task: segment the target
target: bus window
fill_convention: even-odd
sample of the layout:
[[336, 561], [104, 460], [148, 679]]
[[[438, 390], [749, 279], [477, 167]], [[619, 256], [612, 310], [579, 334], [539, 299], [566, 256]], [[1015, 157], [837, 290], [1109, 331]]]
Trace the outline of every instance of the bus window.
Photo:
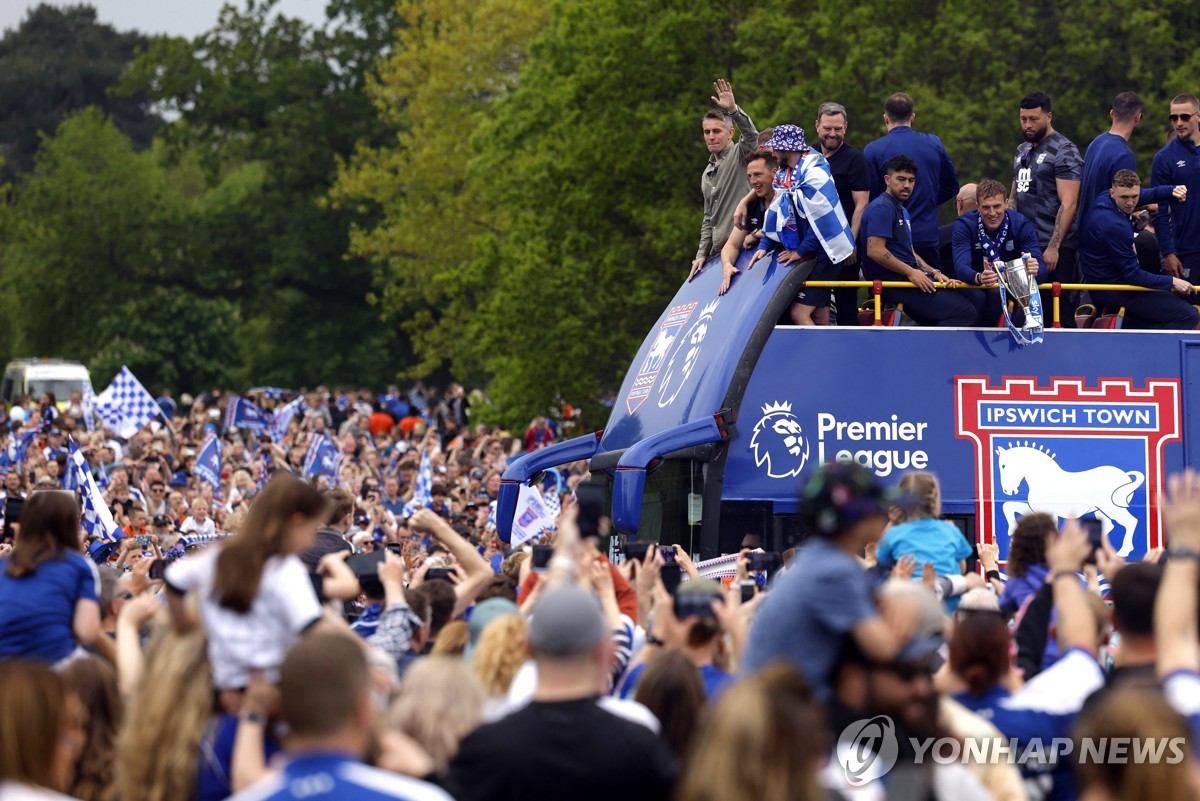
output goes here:
[[681, 544], [690, 555], [698, 552], [700, 541], [700, 519], [694, 514], [699, 510], [704, 484], [704, 464], [698, 460], [686, 459], [681, 460], [667, 459], [647, 475], [637, 541], [658, 542], [664, 544]]

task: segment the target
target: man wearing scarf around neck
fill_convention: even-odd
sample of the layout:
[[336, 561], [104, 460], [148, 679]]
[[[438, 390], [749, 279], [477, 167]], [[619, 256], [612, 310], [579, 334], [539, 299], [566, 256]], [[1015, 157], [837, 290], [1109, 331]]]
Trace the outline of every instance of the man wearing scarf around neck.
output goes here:
[[[978, 327], [994, 327], [1002, 312], [1001, 296], [998, 288], [1000, 267], [996, 263], [1019, 259], [1024, 252], [1032, 255], [1026, 264], [1028, 271], [1039, 283], [1045, 280], [1047, 273], [1035, 226], [1019, 211], [1009, 209], [1004, 186], [994, 179], [984, 179], [978, 183], [976, 194], [979, 208], [961, 215], [953, 224], [952, 239], [955, 278], [969, 285], [985, 287], [985, 291], [966, 290], [962, 293], [979, 311]], [[1023, 325], [1025, 315], [1017, 303], [1012, 312], [1014, 324]]]

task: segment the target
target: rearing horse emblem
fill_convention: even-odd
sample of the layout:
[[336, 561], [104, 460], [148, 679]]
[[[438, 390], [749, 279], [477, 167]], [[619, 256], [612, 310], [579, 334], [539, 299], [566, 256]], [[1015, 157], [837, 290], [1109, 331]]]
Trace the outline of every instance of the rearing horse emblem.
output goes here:
[[996, 448], [998, 471], [1002, 491], [1009, 496], [1016, 496], [1023, 482], [1027, 485], [1026, 500], [1003, 501], [1002, 508], [1007, 522], [1009, 538], [1015, 528], [1017, 515], [1044, 513], [1059, 518], [1077, 518], [1092, 514], [1101, 520], [1104, 536], [1109, 537], [1115, 525], [1120, 525], [1125, 533], [1118, 553], [1125, 557], [1133, 551], [1138, 519], [1129, 510], [1136, 492], [1145, 482], [1145, 473], [1107, 465], [1072, 473], [1059, 466], [1053, 454], [1036, 444], [1025, 443]]

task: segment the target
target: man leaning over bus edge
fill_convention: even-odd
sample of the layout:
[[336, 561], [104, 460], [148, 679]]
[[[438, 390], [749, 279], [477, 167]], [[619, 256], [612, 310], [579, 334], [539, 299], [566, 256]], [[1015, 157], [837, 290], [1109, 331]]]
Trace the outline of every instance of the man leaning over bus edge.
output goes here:
[[[764, 239], [754, 257], [755, 261], [767, 252], [782, 248], [785, 252], [776, 260], [782, 264], [798, 264], [811, 260], [815, 262], [808, 275], [809, 280], [831, 281], [838, 273], [838, 264], [854, 254], [855, 242], [841, 205], [828, 163], [822, 155], [811, 150], [806, 143], [803, 129], [795, 125], [776, 125], [774, 136], [763, 146], [773, 152], [780, 165], [773, 184], [776, 194], [764, 222]], [[791, 319], [796, 325], [828, 324], [828, 312], [831, 296], [829, 288], [806, 288], [799, 292], [791, 308]]]
[[740, 272], [735, 266], [742, 249], [758, 246], [762, 239], [762, 229], [766, 211], [770, 207], [775, 195], [773, 179], [779, 165], [775, 155], [768, 151], [756, 151], [745, 157], [746, 173], [751, 189], [750, 200], [740, 222], [736, 220], [729, 236], [721, 251], [723, 278], [718, 294], [725, 294], [731, 286], [732, 277]]

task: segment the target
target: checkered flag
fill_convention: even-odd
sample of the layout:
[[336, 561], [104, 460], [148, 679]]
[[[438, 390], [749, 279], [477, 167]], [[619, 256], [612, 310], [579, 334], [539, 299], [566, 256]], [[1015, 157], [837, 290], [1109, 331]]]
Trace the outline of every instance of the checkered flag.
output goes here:
[[102, 496], [83, 455], [77, 447], [73, 439], [69, 439], [70, 469], [73, 475], [73, 480], [81, 495], [82, 504], [81, 523], [89, 536], [111, 541], [118, 538], [119, 531], [110, 511]]
[[95, 408], [107, 426], [123, 439], [130, 439], [143, 427], [155, 418], [161, 416], [162, 411], [153, 397], [143, 386], [127, 367], [123, 366], [109, 386], [95, 398]]
[[84, 381], [83, 392], [83, 404], [84, 422], [87, 430], [94, 430], [96, 426], [95, 418], [96, 414], [96, 395], [89, 379]]

